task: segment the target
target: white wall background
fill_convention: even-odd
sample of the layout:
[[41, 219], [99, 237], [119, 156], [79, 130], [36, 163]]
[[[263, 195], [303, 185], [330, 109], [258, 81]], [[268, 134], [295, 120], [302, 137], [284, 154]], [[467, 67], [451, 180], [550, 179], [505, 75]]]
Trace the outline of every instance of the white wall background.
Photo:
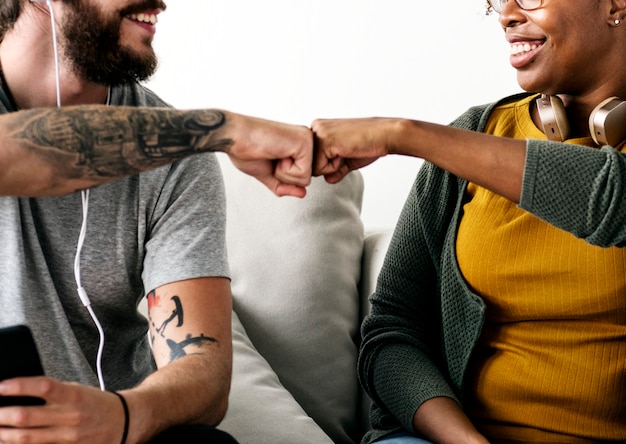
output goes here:
[[[491, 101], [519, 90], [514, 71], [508, 63], [508, 51], [496, 15], [486, 16], [483, 0], [420, 1], [411, 0], [169, 0], [167, 11], [161, 15], [155, 45], [160, 61], [160, 69], [147, 85], [178, 108], [221, 108], [240, 113], [305, 125], [318, 117], [399, 116], [447, 124], [470, 106]], [[421, 160], [401, 157], [387, 157], [363, 169], [366, 187], [362, 214], [366, 228], [390, 227], [394, 225]]]

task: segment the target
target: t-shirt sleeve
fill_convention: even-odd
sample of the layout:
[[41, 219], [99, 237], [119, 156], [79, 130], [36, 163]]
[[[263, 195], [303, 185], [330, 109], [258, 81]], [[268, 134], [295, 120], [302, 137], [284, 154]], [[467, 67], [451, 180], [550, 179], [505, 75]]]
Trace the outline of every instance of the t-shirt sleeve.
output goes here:
[[188, 157], [171, 165], [156, 199], [146, 196], [146, 201], [153, 201], [151, 208], [145, 207], [148, 229], [145, 248], [146, 252], [142, 277], [146, 293], [164, 284], [183, 280], [204, 277], [230, 277], [225, 244], [225, 194], [222, 173], [215, 154], [208, 153]]

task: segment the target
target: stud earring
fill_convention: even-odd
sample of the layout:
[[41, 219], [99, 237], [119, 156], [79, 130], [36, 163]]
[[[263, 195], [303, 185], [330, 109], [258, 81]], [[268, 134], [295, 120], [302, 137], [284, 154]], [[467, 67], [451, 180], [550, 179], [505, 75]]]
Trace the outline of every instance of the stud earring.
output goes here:
[[614, 21], [614, 25], [617, 26], [619, 26], [621, 24], [621, 20], [619, 19], [615, 19]]

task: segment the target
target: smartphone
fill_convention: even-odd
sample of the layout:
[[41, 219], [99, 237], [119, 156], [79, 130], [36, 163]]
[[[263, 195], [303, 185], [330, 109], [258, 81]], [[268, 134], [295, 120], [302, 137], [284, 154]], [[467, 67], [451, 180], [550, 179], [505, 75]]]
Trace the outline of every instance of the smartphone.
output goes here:
[[[17, 325], [0, 329], [0, 380], [17, 377], [30, 376], [39, 376], [44, 374], [38, 351], [31, 332], [28, 326], [24, 325]], [[19, 405], [42, 405], [46, 402], [42, 398], [27, 396], [0, 396], [0, 407], [4, 406]]]

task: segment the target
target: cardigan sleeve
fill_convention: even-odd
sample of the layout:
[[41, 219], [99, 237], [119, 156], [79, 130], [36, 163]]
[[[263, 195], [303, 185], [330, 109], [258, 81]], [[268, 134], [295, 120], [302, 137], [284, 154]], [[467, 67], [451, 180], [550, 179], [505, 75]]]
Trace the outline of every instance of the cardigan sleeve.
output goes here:
[[[378, 279], [375, 293], [371, 297], [371, 311], [362, 324], [362, 340], [358, 367], [361, 384], [375, 404], [370, 417], [374, 426], [389, 429], [396, 420], [407, 430], [411, 430], [414, 413], [424, 401], [436, 397], [448, 397], [459, 401], [461, 394], [454, 392], [443, 351], [441, 295], [439, 279], [445, 238], [448, 234], [462, 185], [458, 178], [425, 161], [418, 175], [404, 206], [397, 224]], [[491, 106], [472, 107], [450, 124], [455, 127], [472, 130], [482, 127]]]
[[607, 146], [599, 150], [577, 145], [537, 140], [528, 140], [522, 191], [519, 206], [550, 223], [579, 237], [594, 245], [605, 247], [626, 245], [626, 154]]
[[383, 416], [390, 414], [399, 421], [406, 430], [412, 430], [412, 419], [417, 408], [425, 401], [434, 397], [442, 396], [458, 399], [448, 381], [445, 362], [442, 354], [441, 311], [437, 279], [443, 240], [452, 210], [449, 205], [457, 199], [450, 199], [450, 193], [458, 194], [455, 178], [426, 163], [418, 176], [402, 211], [378, 278], [376, 290], [371, 299], [371, 311], [362, 326], [362, 343], [359, 358], [359, 375], [363, 386], [375, 403], [382, 411]]

